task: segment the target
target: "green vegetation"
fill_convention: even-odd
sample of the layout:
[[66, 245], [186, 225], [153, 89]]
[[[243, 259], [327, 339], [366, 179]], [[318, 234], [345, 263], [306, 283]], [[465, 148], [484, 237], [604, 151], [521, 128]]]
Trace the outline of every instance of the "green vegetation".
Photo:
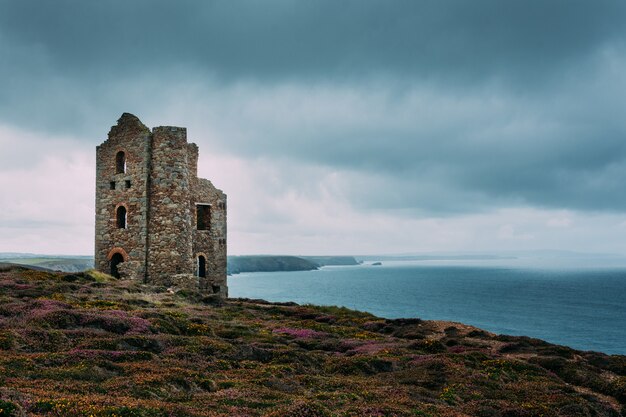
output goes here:
[[529, 338], [493, 335], [470, 326], [413, 319], [388, 320], [344, 308], [217, 299], [188, 291], [171, 294], [164, 289], [116, 279], [94, 271], [69, 274], [6, 267], [0, 270], [0, 416], [132, 417], [199, 416], [531, 416], [623, 416], [626, 399], [626, 357], [578, 351]]

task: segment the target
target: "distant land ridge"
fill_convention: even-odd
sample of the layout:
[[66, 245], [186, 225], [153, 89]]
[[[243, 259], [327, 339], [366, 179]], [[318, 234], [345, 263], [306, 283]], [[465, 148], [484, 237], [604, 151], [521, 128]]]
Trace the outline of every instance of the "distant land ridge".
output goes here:
[[[300, 256], [266, 255], [245, 255], [241, 256], [228, 256], [228, 274], [237, 274], [243, 272], [305, 271], [314, 270], [324, 266], [347, 265], [358, 265], [357, 260], [351, 256]], [[94, 260], [92, 256], [41, 255], [26, 253], [0, 253], [0, 262], [26, 265], [62, 272], [79, 272], [94, 268]]]
[[314, 270], [324, 266], [358, 265], [359, 264], [355, 258], [351, 256], [293, 256], [271, 255], [246, 255], [242, 256], [228, 256], [228, 274], [235, 274], [245, 272], [265, 272], [288, 271], [303, 271]]
[[317, 264], [320, 266], [346, 266], [357, 265], [360, 263], [352, 256], [302, 256], [302, 258], [308, 260]]
[[319, 265], [309, 260], [294, 256], [268, 256], [259, 255], [255, 256], [228, 256], [228, 274], [236, 274], [246, 272], [265, 272], [288, 271], [305, 271], [318, 269]]

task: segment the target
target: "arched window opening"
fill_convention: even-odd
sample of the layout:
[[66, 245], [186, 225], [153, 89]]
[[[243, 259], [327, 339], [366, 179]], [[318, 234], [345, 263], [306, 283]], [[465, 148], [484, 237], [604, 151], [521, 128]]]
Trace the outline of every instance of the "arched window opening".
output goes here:
[[123, 151], [119, 151], [116, 156], [116, 173], [118, 174], [127, 172], [126, 171], [126, 161], [125, 154]]
[[206, 259], [204, 256], [200, 255], [197, 259], [197, 276], [202, 278], [206, 277]]
[[127, 211], [125, 207], [121, 206], [117, 208], [116, 216], [117, 224], [117, 228], [124, 229], [127, 227]]
[[120, 278], [118, 267], [120, 263], [124, 262], [124, 259], [121, 253], [115, 253], [112, 257], [110, 263], [111, 266], [110, 271], [110, 275], [116, 278]]

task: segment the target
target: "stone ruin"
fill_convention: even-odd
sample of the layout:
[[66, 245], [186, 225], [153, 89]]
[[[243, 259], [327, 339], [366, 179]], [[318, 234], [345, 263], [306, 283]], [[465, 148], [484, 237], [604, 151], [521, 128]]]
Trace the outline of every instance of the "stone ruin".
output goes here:
[[96, 187], [95, 266], [97, 270], [119, 278], [137, 280], [151, 284], [179, 288], [194, 289], [227, 297], [226, 195], [208, 180], [197, 177], [198, 149], [196, 144], [187, 142], [186, 128], [166, 126], [149, 129], [134, 115], [125, 112], [108, 134], [108, 139], [96, 148]]

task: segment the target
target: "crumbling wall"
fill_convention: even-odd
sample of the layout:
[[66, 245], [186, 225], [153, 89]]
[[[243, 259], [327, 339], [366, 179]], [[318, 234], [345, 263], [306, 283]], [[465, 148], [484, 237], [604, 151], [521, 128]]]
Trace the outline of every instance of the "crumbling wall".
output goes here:
[[[112, 248], [117, 247], [123, 248], [132, 260], [136, 261], [140, 264], [138, 274], [145, 276], [145, 253], [147, 234], [147, 183], [149, 172], [149, 159], [151, 135], [150, 130], [131, 114], [124, 113], [118, 121], [117, 125], [112, 127], [108, 135], [108, 139], [96, 148], [96, 173], [95, 268], [103, 272], [110, 273], [110, 267], [108, 255]], [[127, 209], [126, 228], [122, 229], [117, 228], [116, 219], [116, 208], [122, 204]], [[126, 165], [125, 172], [117, 173], [117, 152], [124, 152]]]
[[[226, 203], [226, 196], [222, 191], [215, 188], [211, 182], [205, 179], [200, 178], [192, 182], [192, 198], [189, 207], [195, 212], [195, 204], [208, 204], [211, 208], [211, 220], [208, 230], [197, 230], [197, 218], [193, 218], [193, 252], [196, 260], [199, 254], [206, 254], [207, 259], [206, 270], [206, 278], [200, 280], [200, 286], [203, 291], [217, 293], [227, 296], [226, 273], [227, 252]], [[194, 266], [194, 273], [198, 276], [198, 262]]]
[[[227, 297], [226, 270], [226, 195], [207, 180], [197, 178], [198, 146], [187, 142], [186, 128], [165, 126], [155, 128], [151, 131], [132, 115], [125, 112], [110, 132], [107, 141], [97, 147], [96, 188], [96, 269], [106, 273], [111, 273], [111, 253], [123, 253], [124, 261], [116, 266], [119, 277], [125, 279], [139, 279], [149, 283], [180, 288], [193, 288]], [[197, 230], [196, 203], [210, 206], [210, 221], [206, 230]], [[126, 227], [119, 229], [115, 211], [120, 205], [127, 209]], [[198, 254], [205, 257], [206, 276], [199, 277]], [[124, 172], [118, 172], [119, 161], [116, 157], [119, 151], [124, 152], [126, 165]]]

